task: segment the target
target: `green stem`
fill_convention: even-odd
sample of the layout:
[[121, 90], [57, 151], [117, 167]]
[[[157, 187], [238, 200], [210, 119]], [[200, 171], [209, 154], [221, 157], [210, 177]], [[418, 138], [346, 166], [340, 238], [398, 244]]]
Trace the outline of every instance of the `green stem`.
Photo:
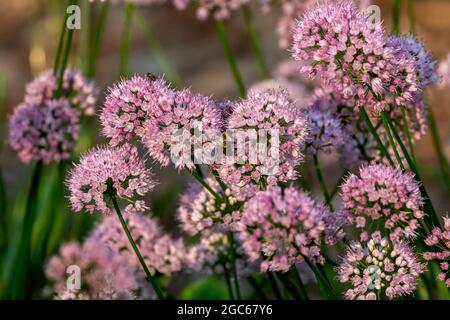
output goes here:
[[405, 167], [404, 166], [401, 158], [399, 154], [395, 145], [395, 143], [390, 130], [389, 125], [386, 119], [386, 117], [384, 113], [382, 113], [381, 116], [382, 122], [388, 137], [389, 142], [391, 145], [398, 163], [403, 171], [405, 171]]
[[39, 191], [40, 180], [42, 175], [43, 163], [40, 161], [35, 164], [29, 189], [27, 202], [23, 219], [20, 241], [17, 253], [14, 275], [14, 284], [12, 287], [12, 297], [16, 299], [25, 297], [29, 297], [30, 292], [28, 292], [30, 280], [30, 275], [26, 269], [29, 265], [31, 261], [31, 250], [30, 252], [33, 227], [37, 212], [37, 202]]
[[293, 299], [298, 300], [304, 300], [301, 295], [297, 290], [291, 281], [287, 278], [286, 274], [282, 273], [277, 273], [277, 275], [281, 282], [285, 288], [289, 293], [292, 297]]
[[401, 0], [393, 0], [393, 4], [392, 13], [393, 13], [392, 20], [392, 32], [395, 34], [399, 34], [400, 32], [400, 26], [401, 6]]
[[306, 289], [301, 278], [298, 270], [296, 266], [295, 265], [291, 268], [291, 272], [296, 280], [299, 290], [299, 291], [301, 295], [304, 300], [310, 300]]
[[235, 300], [235, 299], [231, 282], [230, 278], [230, 274], [228, 269], [225, 263], [222, 265], [224, 269], [224, 276], [227, 286], [230, 300]]
[[238, 276], [237, 272], [236, 261], [236, 244], [232, 232], [229, 232], [228, 235], [230, 248], [231, 258], [231, 267], [232, 275], [236, 293], [237, 300], [241, 300], [241, 293]]
[[283, 300], [283, 297], [277, 283], [275, 278], [272, 272], [268, 271], [267, 274], [269, 281], [270, 284], [272, 288], [276, 298], [279, 300]]
[[[7, 219], [6, 212], [7, 214], [6, 199], [6, 193], [3, 176], [2, 172], [0, 167], [0, 208], [2, 208], [2, 210], [0, 210], [0, 258], [2, 257], [3, 249], [8, 237]], [[0, 275], [1, 277], [1, 272]]]
[[128, 67], [129, 41], [131, 27], [132, 17], [135, 10], [135, 6], [129, 2], [125, 7], [123, 27], [120, 41], [120, 45], [119, 68], [120, 76], [124, 76], [128, 75]]
[[347, 170], [344, 171], [344, 172], [337, 181], [330, 195], [331, 199], [335, 198], [334, 197], [338, 192], [342, 182], [343, 182], [345, 178], [349, 171]]
[[67, 10], [64, 16], [63, 22], [61, 26], [60, 36], [59, 39], [56, 53], [53, 68], [53, 73], [56, 77], [57, 73], [58, 67], [64, 41], [65, 34], [67, 27], [66, 29], [66, 24], [68, 16]]
[[211, 193], [211, 195], [218, 200], [222, 201], [223, 200], [221, 196], [211, 188], [197, 171], [189, 171], [192, 176], [206, 189]]
[[330, 194], [329, 194], [323, 177], [320, 166], [319, 160], [317, 155], [316, 153], [313, 157], [316, 174], [323, 194], [326, 202], [329, 207], [333, 212], [333, 206], [331, 200]]
[[230, 69], [234, 79], [239, 91], [241, 97], [245, 97], [246, 93], [246, 89], [236, 63], [228, 38], [226, 34], [224, 26], [222, 22], [218, 20], [215, 20], [215, 27], [218, 34], [219, 40], [221, 44], [228, 63]]
[[144, 259], [141, 254], [129, 230], [126, 222], [123, 217], [117, 202], [116, 198], [112, 195], [111, 199], [124, 231], [137, 257], [145, 273], [147, 278], [151, 284], [155, 292], [160, 300], [164, 300], [165, 297], [156, 279], [152, 275], [149, 270], [146, 264]]
[[400, 106], [401, 110], [403, 123], [403, 131], [405, 136], [406, 136], [408, 144], [412, 159], [413, 160], [415, 165], [417, 166], [417, 162], [413, 146], [412, 137], [409, 129], [409, 125], [408, 120], [406, 114], [406, 109], [404, 105]]
[[415, 21], [414, 4], [414, 0], [407, 0], [407, 9], [409, 20], [410, 27], [410, 31], [413, 35], [414, 34], [416, 33], [415, 26]]
[[251, 273], [248, 277], [248, 281], [253, 288], [255, 296], [259, 296], [259, 298], [263, 300], [267, 300], [267, 298], [264, 292], [264, 290], [263, 288], [258, 281]]
[[315, 275], [317, 281], [319, 285], [320, 290], [324, 298], [329, 299], [336, 299], [331, 283], [327, 277], [323, 269], [324, 268], [321, 268], [317, 265], [311, 262], [308, 258], [304, 257], [305, 262], [306, 262]]
[[100, 48], [102, 37], [104, 33], [106, 19], [108, 12], [109, 6], [109, 2], [101, 3], [101, 10], [99, 16], [98, 21], [95, 28], [94, 36], [92, 44], [90, 48], [89, 56], [89, 60], [87, 65], [86, 74], [87, 78], [92, 78], [96, 71], [96, 64]]
[[365, 122], [369, 130], [376, 141], [379, 148], [382, 153], [388, 160], [391, 166], [394, 166], [394, 163], [389, 153], [381, 140], [369, 117], [367, 113], [363, 107], [359, 107], [359, 112], [361, 116]]
[[174, 85], [178, 87], [181, 86], [181, 79], [179, 75], [172, 66], [167, 57], [167, 55], [163, 49], [154, 35], [149, 25], [139, 11], [136, 11], [136, 21], [141, 31], [144, 35], [148, 43], [150, 49], [154, 56], [156, 62], [162, 71]]
[[262, 78], [265, 79], [269, 77], [269, 73], [267, 65], [264, 59], [260, 45], [258, 40], [258, 36], [256, 30], [253, 20], [251, 10], [248, 5], [244, 5], [242, 8], [245, 22], [253, 54], [257, 64]]

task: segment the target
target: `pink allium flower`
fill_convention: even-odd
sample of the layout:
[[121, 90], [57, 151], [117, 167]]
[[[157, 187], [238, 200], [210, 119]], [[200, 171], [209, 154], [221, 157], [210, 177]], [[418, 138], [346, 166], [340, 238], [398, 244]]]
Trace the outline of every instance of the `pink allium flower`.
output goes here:
[[12, 115], [9, 120], [10, 129], [9, 134], [9, 142], [11, 146], [18, 154], [22, 162], [27, 163], [34, 161], [42, 161], [47, 164], [53, 161], [59, 161], [69, 159], [79, 134], [79, 123], [80, 113], [76, 110], [70, 107], [65, 99], [59, 99], [57, 100], [47, 100], [42, 104], [35, 104], [23, 103], [16, 107]]
[[138, 200], [134, 201], [134, 198], [140, 198], [153, 189], [155, 185], [151, 173], [145, 166], [145, 162], [139, 158], [137, 148], [128, 144], [114, 148], [101, 148], [93, 149], [81, 158], [80, 163], [71, 171], [67, 181], [67, 185], [70, 191], [70, 200], [73, 211], [79, 212], [84, 209], [91, 213], [97, 210], [108, 215], [113, 212], [109, 205], [111, 196], [117, 198], [117, 200], [124, 199], [132, 203], [127, 206], [126, 211], [144, 211], [146, 207], [143, 200]]
[[375, 164], [360, 168], [359, 175], [351, 174], [341, 187], [343, 203], [352, 221], [356, 226], [365, 230], [372, 225], [382, 225], [383, 230], [389, 233], [391, 239], [396, 240], [408, 237], [417, 237], [416, 231], [420, 226], [420, 221], [425, 215], [422, 209], [423, 202], [418, 183], [414, 180], [413, 176], [407, 173], [403, 173], [398, 169], [388, 166]]
[[392, 46], [396, 48], [400, 48], [408, 53], [415, 59], [416, 63], [416, 68], [418, 84], [421, 89], [422, 89], [437, 82], [438, 78], [436, 71], [436, 62], [430, 55], [426, 50], [422, 44], [418, 42], [414, 36], [405, 36], [391, 35], [389, 39]]
[[395, 48], [388, 40], [381, 25], [370, 21], [368, 14], [359, 11], [349, 2], [334, 4], [323, 4], [305, 13], [293, 30], [293, 45], [292, 54], [295, 59], [308, 63], [301, 70], [313, 77], [318, 75], [324, 79], [325, 84], [331, 86], [335, 92], [340, 92], [343, 98], [348, 99], [354, 107], [364, 106], [376, 111], [383, 109], [390, 105], [401, 105], [411, 100], [418, 88], [416, 76], [416, 62], [414, 58], [399, 48]]
[[[182, 269], [185, 250], [184, 244], [179, 240], [175, 240], [165, 233], [162, 228], [156, 220], [148, 215], [137, 213], [126, 213], [124, 216], [131, 234], [137, 245], [149, 269], [152, 274], [161, 274], [169, 276], [173, 273], [180, 271]], [[125, 257], [128, 263], [133, 270], [140, 271], [142, 267], [133, 250], [117, 216], [112, 215], [104, 217], [103, 221], [97, 225], [93, 232], [93, 236], [98, 238], [115, 252], [119, 253]]]
[[258, 192], [246, 205], [241, 221], [240, 234], [243, 249], [251, 261], [262, 259], [260, 266], [262, 273], [268, 270], [273, 271], [287, 272], [292, 265], [306, 258], [322, 264], [324, 260], [319, 247], [324, 241], [328, 246], [336, 243], [338, 239], [343, 237], [342, 225], [335, 222], [339, 220], [330, 216], [340, 213], [333, 213], [324, 205], [316, 202], [306, 194], [290, 187], [283, 191], [278, 186], [266, 191]]
[[160, 109], [144, 122], [144, 128], [141, 136], [141, 140], [148, 150], [149, 155], [163, 166], [167, 166], [171, 159], [174, 163], [175, 167], [179, 170], [185, 168], [191, 170], [195, 167], [195, 163], [207, 163], [212, 160], [207, 157], [215, 147], [221, 136], [221, 112], [212, 100], [207, 97], [200, 94], [195, 94], [186, 89], [176, 93], [172, 104]]
[[[134, 273], [128, 266], [125, 259], [107, 247], [97, 239], [92, 238], [85, 241], [83, 245], [74, 242], [66, 244], [62, 246], [58, 255], [55, 255], [50, 258], [45, 268], [46, 277], [53, 283], [52, 291], [57, 299], [135, 299], [133, 292], [138, 286]], [[66, 281], [70, 273], [67, 273], [69, 267], [79, 267], [80, 272], [81, 288], [69, 288]]]
[[149, 76], [144, 78], [137, 75], [128, 80], [125, 80], [112, 87], [105, 99], [104, 105], [100, 115], [100, 122], [103, 128], [102, 133], [107, 137], [111, 139], [110, 144], [114, 146], [132, 139], [134, 135], [140, 136], [143, 132], [143, 122], [149, 118], [161, 116], [163, 110], [170, 110], [175, 100], [175, 93], [163, 79], [155, 79]]
[[425, 269], [425, 265], [419, 262], [412, 248], [405, 241], [391, 241], [387, 238], [383, 238], [380, 232], [378, 231], [373, 233], [368, 241], [358, 242], [354, 241], [350, 243], [340, 264], [337, 268], [338, 278], [341, 283], [351, 283], [352, 288], [345, 291], [345, 298], [349, 300], [372, 300], [388, 298], [392, 299], [396, 297], [413, 293], [416, 288], [418, 279]]
[[[233, 11], [240, 9], [240, 7], [249, 3], [249, 0], [199, 0], [194, 3], [197, 5], [196, 13], [198, 20], [207, 20], [211, 15], [214, 19], [222, 21], [228, 19]], [[184, 10], [194, 1], [190, 0], [173, 0], [175, 7], [179, 10]]]
[[[99, 93], [99, 89], [95, 83], [95, 82], [83, 76], [82, 72], [80, 70], [70, 69], [66, 69], [64, 73], [62, 87], [62, 96], [67, 97], [68, 100], [71, 107], [78, 109], [83, 115], [91, 116], [95, 114], [97, 100]], [[54, 75], [52, 70], [46, 70], [37, 76], [34, 80], [26, 85], [25, 102], [29, 104], [45, 104], [47, 100], [51, 100], [52, 99], [57, 86], [57, 76]]]
[[[229, 185], [233, 195], [241, 201], [255, 193], [259, 189], [261, 184], [266, 185], [274, 185], [278, 182], [285, 182], [296, 179], [298, 175], [296, 169], [303, 158], [302, 150], [307, 136], [307, 120], [299, 108], [289, 101], [288, 93], [282, 90], [259, 93], [250, 93], [248, 97], [235, 105], [227, 123], [228, 132], [242, 136], [253, 132], [258, 136], [261, 132], [270, 135], [267, 139], [267, 143], [256, 137], [259, 141], [234, 138], [236, 140], [233, 160], [217, 166], [218, 172], [222, 181]], [[257, 159], [252, 159], [252, 151], [239, 154], [238, 150], [248, 150], [249, 144], [257, 146]], [[276, 139], [277, 133], [279, 140], [273, 143], [272, 137]], [[266, 147], [267, 152], [261, 153], [262, 147]]]
[[449, 52], [445, 59], [439, 63], [438, 69], [438, 73], [440, 80], [439, 85], [443, 87], [448, 86], [450, 86], [450, 52]]
[[425, 239], [425, 243], [433, 249], [433, 251], [426, 252], [425, 251], [423, 255], [426, 260], [435, 260], [439, 262], [439, 266], [441, 270], [438, 276], [438, 280], [444, 281], [447, 287], [450, 287], [450, 272], [449, 268], [450, 258], [450, 219], [447, 214], [447, 216], [443, 217], [444, 221], [444, 229], [437, 227], [433, 229], [431, 234]]
[[230, 195], [230, 190], [222, 190], [215, 178], [209, 177], [204, 180], [216, 193], [223, 197], [223, 200], [218, 200], [198, 182], [190, 184], [187, 190], [181, 197], [180, 204], [177, 210], [177, 217], [180, 223], [181, 229], [189, 235], [195, 235], [206, 230], [214, 230], [224, 232], [234, 227], [235, 222], [240, 220], [241, 214], [240, 209], [241, 205], [234, 197]]

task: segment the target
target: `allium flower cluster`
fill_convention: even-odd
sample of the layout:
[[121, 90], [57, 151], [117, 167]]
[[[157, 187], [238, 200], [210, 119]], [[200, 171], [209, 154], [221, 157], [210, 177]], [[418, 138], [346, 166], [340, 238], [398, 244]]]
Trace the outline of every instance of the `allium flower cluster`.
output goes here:
[[[126, 260], [118, 254], [110, 249], [97, 239], [91, 237], [81, 245], [74, 242], [63, 245], [60, 250], [59, 254], [51, 257], [48, 262], [45, 268], [46, 277], [53, 283], [52, 291], [56, 299], [134, 299], [133, 290], [138, 287], [134, 273], [128, 266]], [[76, 266], [80, 268], [81, 276], [81, 284], [80, 288], [71, 288], [67, 286], [68, 268], [72, 266]]]
[[12, 148], [17, 151], [21, 161], [28, 164], [33, 161], [42, 161], [47, 164], [53, 161], [59, 161], [69, 159], [79, 134], [79, 119], [80, 115], [78, 111], [70, 107], [65, 99], [59, 99], [57, 100], [47, 100], [41, 104], [22, 103], [16, 108], [9, 120], [10, 129], [9, 134], [9, 142]]
[[320, 250], [320, 245], [324, 243], [331, 245], [344, 236], [342, 229], [342, 223], [336, 223], [341, 219], [331, 217], [340, 213], [333, 213], [324, 205], [315, 201], [306, 194], [290, 187], [283, 191], [278, 186], [269, 190], [258, 192], [246, 205], [241, 221], [240, 234], [243, 249], [251, 261], [262, 259], [260, 266], [261, 271], [287, 272], [292, 265], [306, 258], [318, 263], [323, 263], [324, 259]]
[[[353, 224], [359, 228], [363, 228], [366, 232], [368, 227], [376, 225], [382, 231], [388, 232], [391, 239], [396, 240], [404, 238], [409, 238], [418, 236], [416, 231], [420, 226], [420, 221], [425, 215], [422, 209], [423, 202], [418, 183], [414, 180], [413, 176], [407, 173], [403, 173], [398, 169], [388, 166], [376, 164], [360, 168], [359, 175], [351, 174], [341, 187], [343, 203]], [[365, 232], [362, 236], [366, 236]]]
[[[95, 114], [97, 99], [99, 94], [99, 89], [93, 81], [85, 78], [80, 70], [70, 69], [66, 69], [63, 76], [62, 89], [62, 96], [66, 97], [71, 107], [78, 109], [83, 115], [91, 116]], [[51, 100], [57, 87], [58, 83], [57, 77], [52, 70], [46, 70], [40, 74], [26, 86], [25, 102], [29, 104], [45, 104], [47, 100]]]
[[200, 94], [195, 94], [186, 89], [176, 93], [172, 104], [153, 112], [153, 116], [149, 118], [145, 121], [141, 140], [148, 150], [150, 156], [162, 165], [167, 166], [171, 159], [175, 166], [179, 170], [185, 168], [191, 170], [195, 168], [195, 163], [212, 163], [214, 159], [210, 159], [209, 157], [215, 149], [219, 138], [220, 140], [222, 127], [221, 120], [221, 112], [212, 100], [207, 97]]
[[[195, 2], [197, 6], [196, 13], [198, 20], [205, 20], [211, 17], [217, 20], [223, 21], [229, 18], [232, 12], [237, 10], [244, 5], [248, 4], [251, 1], [247, 0], [199, 0]], [[175, 7], [179, 10], [184, 10], [194, 1], [190, 0], [173, 0]]]
[[240, 220], [241, 215], [240, 208], [241, 204], [230, 194], [230, 190], [222, 191], [216, 179], [209, 177], [204, 180], [222, 199], [216, 199], [211, 193], [198, 183], [192, 183], [181, 197], [180, 204], [177, 210], [177, 217], [180, 223], [181, 229], [189, 235], [195, 235], [207, 230], [226, 231], [234, 227], [235, 222]]
[[405, 104], [412, 99], [412, 95], [418, 90], [416, 74], [416, 61], [411, 55], [400, 48], [396, 48], [389, 40], [380, 24], [371, 22], [367, 13], [360, 12], [349, 2], [334, 4], [323, 4], [305, 13], [293, 30], [293, 58], [308, 63], [302, 67], [302, 72], [308, 73], [312, 77], [319, 76], [324, 79], [325, 84], [333, 88], [335, 92], [340, 92], [343, 98], [349, 100], [351, 105], [358, 107], [363, 106], [375, 111], [381, 110], [390, 105], [400, 105]]
[[127, 206], [126, 211], [144, 211], [146, 207], [143, 200], [134, 200], [143, 196], [148, 192], [152, 190], [155, 185], [150, 172], [145, 166], [145, 162], [139, 158], [137, 148], [128, 144], [114, 148], [99, 148], [92, 150], [82, 157], [79, 164], [71, 171], [67, 181], [67, 185], [70, 191], [70, 200], [73, 211], [79, 212], [84, 209], [91, 213], [96, 210], [106, 214], [111, 214], [110, 202], [112, 197], [116, 198], [117, 200], [124, 199], [132, 203]]
[[448, 86], [446, 87], [450, 86], [450, 53], [448, 53], [448, 54], [444, 60], [440, 62], [438, 68], [437, 72], [440, 79], [439, 84], [443, 87]]
[[443, 217], [444, 221], [444, 229], [436, 227], [432, 230], [432, 234], [425, 239], [425, 243], [432, 248], [433, 251], [425, 252], [423, 255], [424, 259], [429, 260], [436, 260], [439, 264], [441, 272], [438, 274], [437, 279], [441, 281], [444, 281], [447, 287], [450, 287], [450, 223], [450, 218], [447, 216]]
[[132, 139], [134, 135], [140, 136], [143, 132], [143, 124], [146, 119], [156, 116], [160, 116], [162, 110], [169, 110], [175, 99], [175, 93], [163, 79], [155, 79], [152, 77], [145, 77], [135, 76], [128, 80], [125, 80], [112, 87], [105, 99], [104, 105], [100, 117], [100, 122], [103, 128], [102, 133], [107, 137], [111, 139], [110, 144], [114, 146]]
[[383, 238], [378, 230], [372, 234], [369, 240], [362, 242], [351, 242], [346, 251], [345, 255], [337, 268], [338, 278], [341, 283], [351, 283], [352, 288], [345, 291], [345, 298], [349, 300], [374, 300], [386, 298], [392, 299], [396, 297], [413, 293], [416, 288], [418, 279], [425, 269], [425, 265], [419, 262], [412, 248], [404, 241], [392, 241], [387, 238]]
[[[161, 274], [169, 276], [173, 273], [180, 271], [183, 267], [185, 251], [185, 247], [181, 240], [175, 240], [165, 233], [162, 228], [156, 220], [148, 215], [137, 213], [123, 215], [132, 236], [136, 243], [149, 269], [152, 274]], [[115, 252], [125, 257], [131, 269], [139, 271], [142, 267], [133, 250], [117, 216], [112, 215], [104, 217], [103, 221], [96, 226], [93, 233], [94, 237], [98, 238]]]
[[[274, 185], [278, 182], [286, 182], [297, 178], [296, 168], [303, 159], [302, 151], [307, 135], [307, 119], [296, 105], [290, 102], [288, 94], [285, 90], [258, 93], [251, 92], [247, 98], [235, 104], [232, 112], [227, 122], [227, 129], [240, 135], [241, 139], [236, 139], [235, 150], [232, 154], [237, 156], [232, 164], [228, 161], [217, 168], [222, 181], [231, 186], [232, 193], [238, 200], [242, 200], [256, 192], [261, 184]], [[257, 136], [261, 134], [267, 134], [265, 140]], [[241, 137], [248, 133], [251, 138], [245, 139]], [[250, 152], [238, 152], [238, 150], [246, 150]], [[230, 150], [226, 150], [229, 156]]]

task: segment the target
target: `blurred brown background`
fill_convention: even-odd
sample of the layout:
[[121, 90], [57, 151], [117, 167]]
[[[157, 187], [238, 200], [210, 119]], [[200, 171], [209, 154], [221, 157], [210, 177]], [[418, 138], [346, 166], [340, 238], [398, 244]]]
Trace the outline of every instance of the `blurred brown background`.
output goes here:
[[[20, 0], [10, 1], [2, 0], [0, 4], [0, 134], [1, 150], [0, 163], [4, 173], [7, 185], [14, 184], [24, 176], [26, 172], [6, 143], [7, 126], [5, 121], [12, 108], [22, 100], [25, 85], [35, 74], [52, 65], [56, 45], [58, 40], [59, 28], [67, 1], [57, 0]], [[216, 35], [212, 21], [198, 21], [193, 10], [179, 12], [170, 3], [161, 6], [139, 7], [160, 43], [168, 54], [170, 60], [180, 75], [184, 85], [204, 94], [211, 95], [217, 99], [226, 98], [234, 99], [238, 95]], [[442, 60], [450, 50], [450, 0], [415, 0], [416, 29], [419, 38], [437, 60]], [[95, 78], [103, 90], [118, 81], [119, 43], [123, 17], [123, 5], [117, 4], [110, 7]], [[225, 25], [245, 81], [248, 86], [258, 80], [258, 71], [252, 57], [242, 17], [242, 13], [238, 10]], [[278, 38], [275, 31], [279, 9], [263, 16], [255, 6], [254, 15], [266, 59], [272, 68], [281, 60], [288, 57], [288, 53], [278, 47]], [[427, 174], [433, 200], [437, 201], [440, 211], [448, 211], [450, 202], [444, 188], [432, 182], [439, 179], [439, 170], [430, 136], [428, 135], [417, 144], [418, 156], [422, 165], [422, 170]], [[450, 89], [433, 88], [429, 94], [447, 156], [450, 156]], [[159, 72], [148, 46], [138, 27], [133, 25], [130, 48], [130, 72]], [[76, 32], [71, 62], [71, 66], [83, 66], [87, 49], [83, 44], [89, 35], [89, 25], [85, 13], [95, 16], [96, 13], [87, 0], [79, 0], [82, 10], [82, 29]], [[382, 18], [385, 22], [386, 29], [390, 30], [392, 0], [381, 0], [373, 2], [381, 7]], [[410, 29], [404, 4], [402, 16], [402, 32], [406, 33]]]

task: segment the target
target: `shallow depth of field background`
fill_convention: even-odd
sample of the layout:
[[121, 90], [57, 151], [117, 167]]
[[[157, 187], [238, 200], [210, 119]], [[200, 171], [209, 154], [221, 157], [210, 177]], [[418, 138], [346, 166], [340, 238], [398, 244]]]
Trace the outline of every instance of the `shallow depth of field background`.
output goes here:
[[[20, 194], [20, 189], [27, 185], [29, 168], [22, 164], [7, 143], [7, 118], [14, 107], [23, 99], [24, 87], [36, 74], [52, 65], [66, 1], [54, 0], [16, 0], [0, 2], [0, 167], [3, 172], [9, 196]], [[160, 6], [138, 7], [168, 55], [170, 60], [181, 77], [183, 85], [219, 100], [223, 98], [236, 99], [238, 94], [219, 43], [212, 21], [198, 21], [193, 10], [179, 12], [170, 4]], [[419, 38], [438, 61], [442, 60], [450, 50], [450, 0], [415, 0], [416, 28]], [[98, 61], [95, 79], [102, 89], [99, 104], [100, 108], [107, 87], [118, 81], [119, 45], [123, 14], [123, 6], [118, 4], [110, 7]], [[158, 165], [151, 165], [161, 183], [152, 194], [151, 205], [154, 214], [161, 217], [167, 229], [172, 229], [171, 222], [179, 193], [183, 190], [188, 178], [184, 175], [179, 175], [170, 167], [161, 170]], [[426, 184], [438, 213], [446, 213], [450, 207], [450, 200], [440, 180], [440, 171], [429, 133], [415, 147]], [[242, 12], [237, 10], [225, 24], [245, 82], [248, 87], [260, 78], [253, 59], [243, 23]], [[253, 12], [266, 59], [272, 69], [279, 62], [289, 57], [288, 52], [278, 47], [278, 38], [275, 33], [277, 10], [263, 16], [255, 6]], [[159, 73], [148, 45], [138, 26], [134, 23], [131, 36], [129, 63], [130, 73]], [[434, 87], [429, 94], [446, 155], [450, 158], [450, 90]], [[82, 15], [81, 30], [76, 31], [70, 62], [71, 67], [84, 67], [86, 52], [86, 42], [90, 29], [88, 15], [99, 15], [86, 0], [80, 0]], [[391, 9], [391, 0], [373, 1], [381, 7], [382, 18], [385, 22], [385, 27], [390, 31]], [[91, 146], [105, 141], [93, 130], [90, 141], [80, 141], [79, 152]], [[323, 169], [330, 182], [335, 181], [339, 173], [326, 166], [334, 158], [323, 159]], [[408, 32], [408, 21], [404, 7], [402, 21], [402, 33]]]

